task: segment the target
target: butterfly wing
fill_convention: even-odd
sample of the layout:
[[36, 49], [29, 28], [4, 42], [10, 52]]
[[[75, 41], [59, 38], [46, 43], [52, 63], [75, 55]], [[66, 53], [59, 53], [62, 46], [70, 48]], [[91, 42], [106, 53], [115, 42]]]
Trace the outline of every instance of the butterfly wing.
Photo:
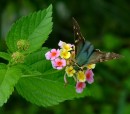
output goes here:
[[76, 61], [79, 66], [82, 66], [87, 63], [89, 58], [92, 54], [94, 50], [94, 46], [90, 43], [91, 42], [85, 41], [84, 45], [79, 54], [76, 58]]
[[89, 56], [90, 56], [94, 49], [94, 47], [89, 41], [85, 41], [85, 39], [80, 31], [80, 28], [76, 20], [73, 18], [73, 27], [75, 42], [75, 55], [76, 63], [80, 66], [81, 66], [88, 61]]
[[83, 47], [85, 43], [85, 41], [84, 36], [83, 38], [81, 31], [80, 33], [80, 28], [77, 22], [74, 18], [72, 18], [73, 22], [73, 26], [74, 36], [75, 40], [74, 38], [75, 42], [75, 55], [78, 56]]
[[102, 62], [110, 60], [117, 59], [122, 57], [123, 56], [113, 52], [103, 52], [97, 49], [96, 50], [95, 49], [89, 58], [87, 63], [84, 64], [94, 64], [98, 62]]
[[88, 64], [94, 64], [98, 62], [102, 62], [114, 59], [117, 59], [123, 56], [120, 55], [112, 52], [103, 52], [97, 49], [94, 50], [94, 46], [90, 43], [91, 42], [85, 41], [84, 36], [83, 38], [81, 31], [80, 33], [80, 28], [76, 20], [73, 17], [73, 26], [75, 41], [75, 52], [76, 58], [75, 56], [76, 62], [79, 66], [82, 66]]

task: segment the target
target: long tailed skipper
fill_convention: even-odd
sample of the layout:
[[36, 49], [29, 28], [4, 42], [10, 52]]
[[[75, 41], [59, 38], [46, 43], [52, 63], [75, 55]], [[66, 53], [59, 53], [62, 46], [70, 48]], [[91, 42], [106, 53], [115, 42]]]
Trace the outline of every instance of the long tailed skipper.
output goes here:
[[75, 40], [75, 61], [77, 65], [81, 67], [85, 65], [92, 64], [94, 64], [98, 62], [102, 62], [114, 59], [118, 59], [118, 58], [122, 57], [122, 56], [116, 53], [112, 52], [103, 52], [98, 49], [94, 49], [94, 47], [90, 42], [85, 40], [85, 39], [80, 31], [80, 28], [76, 20], [73, 17], [73, 28]]

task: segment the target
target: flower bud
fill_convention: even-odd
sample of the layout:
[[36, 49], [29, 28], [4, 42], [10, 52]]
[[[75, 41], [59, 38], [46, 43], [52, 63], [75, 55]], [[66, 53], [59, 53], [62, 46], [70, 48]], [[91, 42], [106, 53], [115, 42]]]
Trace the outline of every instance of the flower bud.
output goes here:
[[12, 61], [14, 64], [19, 63], [23, 63], [24, 61], [25, 56], [21, 53], [17, 51], [18, 52], [14, 52], [11, 57], [12, 57]]
[[17, 43], [17, 46], [19, 50], [27, 50], [29, 47], [29, 42], [26, 40], [21, 39], [21, 41], [20, 39]]

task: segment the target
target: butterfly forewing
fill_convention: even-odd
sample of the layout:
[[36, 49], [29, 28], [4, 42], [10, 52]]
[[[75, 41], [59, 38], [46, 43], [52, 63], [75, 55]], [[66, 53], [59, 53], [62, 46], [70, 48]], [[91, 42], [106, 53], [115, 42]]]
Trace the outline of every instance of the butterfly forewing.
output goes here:
[[85, 41], [84, 36], [83, 38], [81, 31], [80, 33], [80, 28], [76, 20], [73, 18], [73, 28], [75, 41], [75, 55], [78, 56], [84, 45]]

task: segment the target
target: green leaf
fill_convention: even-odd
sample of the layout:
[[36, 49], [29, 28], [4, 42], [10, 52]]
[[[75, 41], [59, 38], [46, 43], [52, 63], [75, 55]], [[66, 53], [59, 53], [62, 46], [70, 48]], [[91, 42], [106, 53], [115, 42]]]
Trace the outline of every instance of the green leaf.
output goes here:
[[7, 68], [6, 64], [2, 63], [0, 63], [0, 69], [6, 69]]
[[18, 69], [14, 67], [9, 68], [5, 68], [5, 65], [1, 64], [0, 65], [0, 106], [2, 106], [5, 102], [6, 104], [7, 100], [12, 93], [14, 89], [15, 84], [17, 83], [21, 75], [21, 71]]
[[11, 58], [9, 54], [4, 52], [0, 52], [0, 58], [2, 58], [9, 61]]
[[37, 12], [33, 13], [30, 15], [23, 17], [14, 24], [9, 32], [7, 36], [7, 38], [6, 42], [8, 47], [11, 52], [15, 52], [18, 48], [17, 47], [17, 41], [21, 39], [23, 39], [28, 40], [28, 41], [30, 45], [28, 50], [26, 51], [29, 53], [33, 52], [34, 51], [35, 51], [40, 48], [45, 41], [46, 39], [47, 41], [48, 36], [50, 33], [52, 29], [52, 6], [51, 4], [48, 8], [42, 11]]
[[51, 106], [57, 104], [66, 100], [68, 100], [81, 97], [88, 95], [90, 95], [89, 90], [89, 88], [88, 88], [81, 94], [77, 94], [75, 90], [75, 83], [73, 79], [72, 83], [69, 77], [68, 81], [69, 83], [65, 88], [64, 81], [64, 70], [55, 70], [52, 68], [51, 61], [45, 60], [45, 53], [49, 50], [45, 48], [43, 48], [43, 49], [37, 52], [35, 52], [29, 55], [26, 59], [26, 64], [30, 65], [31, 68], [41, 73], [41, 75], [24, 75], [23, 78], [21, 78], [16, 86], [17, 91], [26, 99], [29, 101], [38, 105], [47, 106]]
[[35, 77], [29, 77], [21, 78], [16, 86], [16, 88], [19, 94], [23, 96], [24, 98], [32, 103], [36, 104], [40, 106], [44, 106], [45, 107], [55, 105], [66, 100], [71, 100], [75, 98], [83, 97], [87, 95], [89, 95], [89, 88], [85, 89], [85, 91], [81, 94], [76, 93], [75, 88], [75, 86], [69, 84], [65, 87], [64, 83], [59, 81], [60, 80], [52, 78], [48, 79], [47, 77], [51, 77], [52, 74], [53, 76], [54, 77], [59, 77], [59, 76], [63, 78], [63, 73], [59, 72], [54, 74], [53, 73], [50, 75], [46, 75]]
[[45, 53], [49, 50], [46, 48], [42, 48], [42, 49], [38, 51], [28, 55], [25, 60], [25, 65], [26, 63], [29, 67], [30, 65], [30, 68], [36, 71], [38, 71], [42, 73], [48, 71], [46, 70], [50, 70], [50, 67], [52, 70], [52, 67], [51, 62], [45, 59]]
[[28, 55], [25, 60], [25, 64], [31, 65], [36, 62], [43, 60], [45, 60], [45, 54], [49, 49], [44, 47], [44, 48], [41, 49], [36, 52], [34, 52]]
[[[46, 75], [53, 75], [55, 73], [59, 73], [59, 70], [57, 70], [53, 69], [52, 64], [51, 66], [51, 61], [47, 60], [46, 61], [45, 54], [48, 50], [48, 48], [44, 48], [46, 47], [42, 48], [42, 49], [38, 51], [28, 55], [25, 61], [25, 65], [26, 63], [30, 68], [32, 70], [36, 72], [39, 72], [39, 74]], [[64, 84], [63, 78], [64, 72], [61, 77], [59, 74], [59, 77], [56, 77], [55, 75], [55, 78], [61, 81], [61, 79]], [[48, 76], [47, 78], [54, 78], [54, 75], [53, 77]]]

